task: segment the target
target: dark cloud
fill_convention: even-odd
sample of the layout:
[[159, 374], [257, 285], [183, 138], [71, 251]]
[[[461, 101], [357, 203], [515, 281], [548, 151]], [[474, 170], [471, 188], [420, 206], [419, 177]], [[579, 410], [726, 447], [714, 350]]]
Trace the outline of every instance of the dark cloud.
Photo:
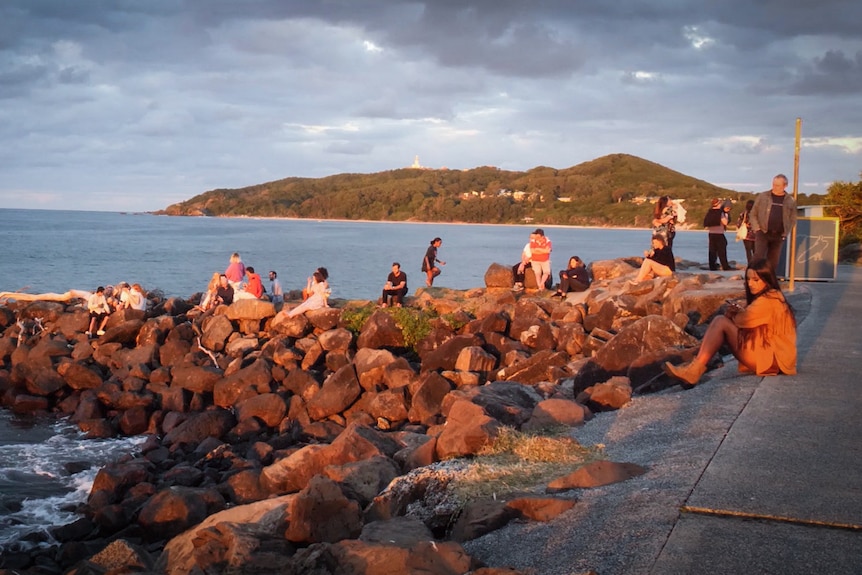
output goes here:
[[235, 0], [126, 2], [118, 0], [3, 0], [0, 5], [0, 156], [4, 169], [0, 206], [17, 197], [52, 198], [57, 207], [91, 208], [86, 198], [107, 196], [136, 204], [127, 209], [156, 209], [211, 188], [241, 186], [289, 176], [321, 176], [341, 172], [368, 172], [409, 165], [418, 153], [424, 165], [458, 167], [494, 165], [509, 169], [528, 169], [537, 165], [566, 167], [609, 153], [632, 153], [712, 182], [755, 182], [761, 187], [792, 158], [794, 118], [804, 117], [813, 181], [856, 177], [862, 162], [862, 56], [859, 47], [862, 3], [835, 0], [799, 5], [782, 2], [621, 0], [617, 2], [572, 2], [568, 0], [326, 0]]

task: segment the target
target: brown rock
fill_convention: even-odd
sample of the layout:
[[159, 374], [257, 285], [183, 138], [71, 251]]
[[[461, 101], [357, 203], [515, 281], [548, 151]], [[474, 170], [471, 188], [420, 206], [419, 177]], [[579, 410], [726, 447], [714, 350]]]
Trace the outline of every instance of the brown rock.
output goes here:
[[208, 350], [219, 352], [224, 350], [224, 347], [227, 340], [234, 331], [233, 323], [224, 315], [216, 314], [205, 319], [202, 325], [203, 329], [203, 334], [201, 338], [201, 345]]
[[237, 419], [240, 421], [255, 417], [270, 427], [277, 427], [285, 416], [287, 409], [287, 405], [282, 397], [273, 393], [266, 393], [240, 401], [236, 406]]
[[223, 373], [220, 369], [208, 366], [204, 367], [191, 364], [184, 364], [171, 369], [171, 385], [179, 387], [197, 393], [207, 393], [213, 391], [216, 383], [223, 378]]
[[587, 406], [594, 411], [606, 411], [619, 409], [631, 401], [632, 391], [630, 382], [628, 378], [623, 376], [615, 376], [604, 382], [589, 387], [577, 395], [577, 401]]
[[474, 455], [493, 440], [497, 436], [502, 425], [496, 420], [486, 415], [481, 407], [467, 400], [456, 401], [450, 410], [445, 428], [437, 439], [436, 452], [438, 459], [444, 459], [469, 455]]
[[551, 398], [538, 403], [533, 410], [530, 418], [521, 428], [525, 431], [537, 431], [550, 429], [561, 426], [575, 426], [582, 425], [591, 415], [590, 410], [583, 405], [571, 400], [559, 398]]
[[221, 438], [237, 423], [233, 414], [226, 410], [215, 410], [192, 414], [183, 422], [168, 431], [164, 439], [166, 445], [198, 444], [208, 437]]
[[461, 349], [456, 360], [455, 369], [461, 371], [468, 371], [484, 373], [491, 372], [496, 366], [496, 358], [478, 346], [469, 346]]
[[205, 497], [201, 490], [187, 487], [170, 487], [159, 492], [148, 500], [139, 513], [138, 522], [141, 527], [143, 536], [147, 539], [152, 541], [170, 538], [203, 521], [207, 515], [207, 505]]
[[474, 335], [453, 336], [434, 349], [425, 353], [420, 353], [422, 361], [421, 368], [422, 372], [441, 370], [455, 370], [458, 357], [462, 349], [472, 346], [481, 346], [481, 339]]
[[339, 540], [357, 537], [361, 531], [362, 525], [359, 504], [345, 497], [336, 483], [329, 479], [321, 476], [314, 476], [305, 488], [298, 493], [290, 508], [290, 522], [284, 536], [287, 540], [298, 543], [334, 542]]
[[451, 391], [452, 387], [448, 381], [435, 372], [426, 372], [416, 384], [415, 388], [412, 392], [412, 402], [408, 414], [408, 418], [411, 422], [429, 425], [437, 423], [438, 417], [442, 412], [442, 400]]
[[484, 277], [485, 286], [489, 288], [511, 288], [514, 284], [514, 275], [512, 267], [497, 263], [492, 263], [486, 271]]
[[353, 365], [348, 365], [333, 374], [325, 380], [320, 390], [307, 403], [307, 411], [312, 420], [321, 420], [345, 410], [359, 397], [361, 390]]
[[383, 311], [375, 311], [366, 321], [363, 325], [359, 336], [357, 340], [357, 349], [367, 348], [380, 349], [380, 348], [395, 349], [403, 348], [405, 344], [403, 334], [401, 329], [390, 314]]
[[634, 322], [612, 338], [596, 352], [594, 358], [597, 364], [610, 375], [621, 375], [641, 356], [647, 353], [668, 348], [672, 346], [691, 347], [698, 344], [697, 340], [684, 332], [671, 320], [662, 316], [647, 316]]
[[270, 368], [266, 360], [258, 359], [249, 366], [241, 369], [235, 373], [224, 378], [216, 383], [213, 389], [213, 402], [218, 406], [226, 408], [232, 407], [241, 400], [261, 394], [270, 392], [272, 387], [272, 378]]
[[252, 320], [259, 321], [276, 315], [275, 306], [270, 302], [257, 299], [237, 299], [229, 306], [227, 306], [226, 315], [227, 319], [232, 320]]
[[324, 470], [324, 475], [338, 484], [347, 497], [358, 502], [360, 506], [365, 507], [396, 477], [400, 475], [400, 470], [393, 460], [387, 457], [376, 455], [366, 459], [341, 465], [327, 466]]
[[548, 350], [543, 350], [523, 361], [517, 362], [503, 369], [498, 371], [498, 378], [510, 381], [516, 381], [521, 383], [530, 384], [538, 383], [544, 381], [551, 381], [557, 379], [551, 375], [552, 368], [564, 366], [568, 361], [568, 355], [562, 352], [555, 352]]
[[346, 352], [350, 347], [353, 341], [353, 333], [344, 328], [329, 329], [318, 336], [318, 340], [322, 348], [328, 352], [335, 351]]
[[645, 468], [639, 465], [630, 463], [620, 463], [608, 461], [596, 461], [585, 465], [576, 471], [564, 477], [556, 479], [549, 483], [547, 487], [548, 492], [552, 493], [577, 488], [584, 488], [597, 487], [626, 480], [641, 475], [646, 472]]
[[75, 390], [93, 389], [99, 387], [102, 383], [102, 374], [93, 369], [77, 362], [68, 362], [58, 366], [57, 371], [61, 375], [68, 386]]

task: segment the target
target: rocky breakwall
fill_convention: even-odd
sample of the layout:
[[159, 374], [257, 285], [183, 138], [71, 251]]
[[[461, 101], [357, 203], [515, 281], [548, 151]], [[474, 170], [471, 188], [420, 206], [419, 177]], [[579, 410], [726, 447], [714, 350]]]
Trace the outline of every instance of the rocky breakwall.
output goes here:
[[742, 282], [707, 273], [686, 274], [629, 285], [637, 261], [613, 260], [592, 263], [594, 286], [574, 302], [511, 292], [505, 284], [505, 266], [491, 265], [484, 289], [457, 291], [435, 288], [418, 290], [408, 308], [379, 310], [361, 302], [348, 302], [288, 319], [269, 302], [245, 299], [202, 316], [185, 300], [158, 301], [149, 313], [122, 311], [110, 316], [105, 335], [92, 341], [86, 337], [87, 311], [78, 305], [51, 302], [9, 303], [0, 309], [0, 396], [3, 406], [19, 413], [48, 412], [71, 418], [91, 437], [147, 434], [140, 452], [100, 469], [78, 522], [52, 530], [53, 547], [4, 559], [2, 566], [83, 573], [131, 570], [164, 573], [381, 573], [386, 572], [485, 573], [456, 541], [480, 535], [515, 517], [545, 519], [575, 503], [574, 498], [553, 499], [567, 484], [557, 480], [545, 493], [498, 502], [488, 517], [462, 508], [420, 518], [410, 515], [411, 506], [426, 497], [438, 475], [419, 471], [438, 461], [473, 455], [490, 443], [505, 426], [530, 431], [584, 423], [593, 411], [619, 408], [630, 400], [633, 389], [659, 389], [673, 384], [661, 375], [661, 362], [690, 357], [698, 335], [727, 298], [743, 296]]

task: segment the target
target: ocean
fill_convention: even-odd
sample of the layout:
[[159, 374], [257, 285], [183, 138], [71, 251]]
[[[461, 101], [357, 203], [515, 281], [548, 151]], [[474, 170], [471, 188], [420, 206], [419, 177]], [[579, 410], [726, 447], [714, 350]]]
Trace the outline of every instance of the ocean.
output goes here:
[[[431, 239], [439, 236], [444, 240], [437, 256], [446, 263], [434, 286], [462, 289], [484, 286], [484, 274], [491, 263], [516, 264], [529, 234], [537, 225], [470, 225], [427, 223], [393, 223], [247, 218], [197, 218], [128, 213], [0, 209], [0, 291], [64, 292], [70, 289], [94, 290], [98, 285], [139, 282], [146, 290], [159, 289], [167, 295], [185, 298], [204, 290], [213, 272], [224, 270], [233, 251], [265, 278], [268, 270], [276, 270], [285, 290], [299, 289], [319, 265], [328, 268], [333, 298], [376, 300], [394, 261], [402, 264], [411, 293], [425, 284], [420, 264]], [[134, 449], [139, 439], [85, 441], [72, 425], [62, 422], [25, 419], [0, 410], [0, 551], [40, 544], [46, 527], [74, 521], [74, 507], [85, 500], [99, 466]], [[553, 243], [552, 266], [556, 275], [572, 255], [579, 255], [585, 262], [641, 255], [649, 246], [650, 230], [542, 226]], [[677, 257], [696, 262], [707, 261], [707, 235], [700, 231], [679, 231], [673, 247]], [[745, 262], [744, 248], [728, 233], [728, 259]]]

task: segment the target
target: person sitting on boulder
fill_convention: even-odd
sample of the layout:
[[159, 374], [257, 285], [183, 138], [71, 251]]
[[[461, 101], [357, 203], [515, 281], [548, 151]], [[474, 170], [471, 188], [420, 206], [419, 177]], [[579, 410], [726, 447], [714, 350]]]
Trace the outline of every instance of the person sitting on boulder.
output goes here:
[[654, 235], [652, 238], [652, 249], [644, 252], [645, 257], [635, 279], [630, 281], [630, 283], [638, 283], [642, 281], [656, 277], [667, 277], [672, 275], [675, 270], [675, 259], [670, 247], [666, 245], [664, 237], [660, 235]]
[[280, 313], [292, 317], [305, 313], [306, 311], [328, 307], [328, 298], [330, 294], [329, 286], [327, 281], [328, 277], [328, 270], [324, 267], [320, 267], [308, 278], [305, 290], [309, 295], [300, 305], [290, 310], [283, 309]]
[[581, 292], [585, 291], [590, 287], [591, 279], [584, 263], [578, 256], [572, 256], [569, 260], [567, 269], [559, 272], [560, 282], [558, 290], [551, 297], [564, 297], [569, 292]]
[[[104, 335], [104, 328], [112, 311], [106, 299], [104, 286], [99, 286], [96, 291], [89, 298], [87, 304], [90, 320], [88, 329], [86, 333], [88, 337], [92, 336], [94, 331], [99, 336]], [[96, 328], [98, 321], [98, 330]]]
[[678, 366], [665, 361], [663, 368], [666, 374], [680, 381], [686, 388], [697, 384], [705, 372], [708, 361], [723, 345], [727, 345], [739, 363], [739, 371], [743, 373], [754, 373], [758, 375], [795, 374], [797, 357], [796, 342], [796, 322], [793, 310], [782, 293], [776, 274], [768, 260], [764, 258], [751, 262], [745, 273], [745, 291], [747, 304], [744, 308], [730, 302], [724, 314], [716, 316], [711, 322], [703, 338], [697, 355], [691, 362]]
[[215, 301], [215, 305], [231, 305], [233, 302], [235, 293], [233, 288], [225, 274], [220, 274], [219, 279], [219, 286], [216, 291]]
[[400, 263], [394, 262], [392, 265], [392, 270], [383, 289], [381, 300], [381, 306], [386, 307], [391, 304], [395, 307], [401, 307], [404, 296], [408, 293], [407, 282], [407, 274], [400, 270]]
[[244, 299], [260, 299], [263, 293], [263, 285], [259, 274], [255, 273], [253, 266], [248, 266], [245, 271], [248, 277], [248, 281], [240, 290], [235, 292], [234, 298], [235, 300]]

